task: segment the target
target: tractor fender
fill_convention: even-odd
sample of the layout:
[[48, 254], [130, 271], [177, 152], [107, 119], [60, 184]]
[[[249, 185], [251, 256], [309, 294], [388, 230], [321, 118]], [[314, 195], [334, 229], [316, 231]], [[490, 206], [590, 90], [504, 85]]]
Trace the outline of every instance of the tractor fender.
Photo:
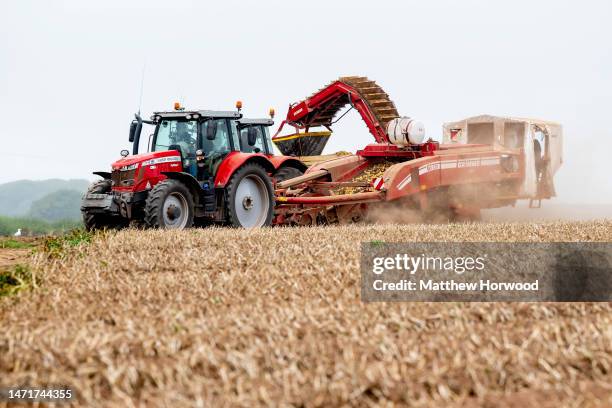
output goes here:
[[106, 180], [111, 179], [111, 174], [110, 172], [98, 171], [97, 172], [93, 172], [92, 174], [97, 175], [101, 177]]
[[191, 193], [196, 204], [200, 201], [200, 195], [203, 190], [201, 186], [197, 180], [194, 176], [188, 173], [184, 172], [160, 172], [165, 176], [170, 179], [181, 181], [188, 188]]
[[237, 169], [247, 163], [256, 163], [263, 167], [267, 172], [272, 173], [276, 170], [276, 167], [266, 155], [259, 153], [252, 153], [232, 152], [223, 160], [218, 169], [215, 177], [214, 188], [223, 188], [228, 182]]
[[293, 167], [303, 172], [307, 170], [308, 166], [296, 158], [289, 156], [274, 156], [269, 159], [272, 164], [276, 170], [282, 167]]

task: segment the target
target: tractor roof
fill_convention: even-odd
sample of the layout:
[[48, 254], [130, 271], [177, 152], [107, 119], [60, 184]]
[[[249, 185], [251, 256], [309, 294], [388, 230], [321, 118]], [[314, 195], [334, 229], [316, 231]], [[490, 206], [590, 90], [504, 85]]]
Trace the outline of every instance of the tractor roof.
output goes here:
[[225, 118], [238, 119], [242, 117], [242, 114], [236, 111], [224, 111], [202, 110], [198, 110], [196, 111], [176, 111], [158, 112], [154, 112], [153, 116], [158, 116], [162, 118], [185, 118], [189, 115], [197, 114], [201, 117], [208, 118]]
[[251, 125], [259, 125], [270, 126], [274, 124], [273, 120], [268, 118], [260, 119], [254, 119], [242, 118], [238, 121], [240, 125], [248, 126]]

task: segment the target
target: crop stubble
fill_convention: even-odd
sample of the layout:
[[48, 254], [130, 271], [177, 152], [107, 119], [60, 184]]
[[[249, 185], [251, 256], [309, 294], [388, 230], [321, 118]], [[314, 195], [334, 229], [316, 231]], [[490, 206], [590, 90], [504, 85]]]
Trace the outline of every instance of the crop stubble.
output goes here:
[[611, 304], [461, 303], [433, 304], [424, 303], [364, 304], [360, 302], [359, 244], [363, 241], [611, 241], [612, 221], [581, 223], [507, 224], [393, 225], [265, 229], [261, 230], [203, 229], [175, 232], [127, 230], [94, 239], [91, 244], [72, 249], [64, 259], [50, 260], [40, 253], [32, 261], [32, 267], [43, 280], [40, 288], [0, 301], [0, 386], [66, 384], [76, 388], [81, 403], [97, 406], [206, 405], [370, 405], [402, 404], [430, 406], [474, 405], [605, 406], [611, 402], [612, 336]]

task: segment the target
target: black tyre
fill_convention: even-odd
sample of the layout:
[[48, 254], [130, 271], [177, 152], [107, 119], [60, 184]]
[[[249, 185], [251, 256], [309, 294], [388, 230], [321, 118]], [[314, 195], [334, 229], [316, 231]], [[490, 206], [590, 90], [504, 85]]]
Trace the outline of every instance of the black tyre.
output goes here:
[[300, 170], [294, 167], [284, 166], [286, 167], [281, 167], [274, 175], [276, 182], [277, 183], [300, 176], [304, 174], [303, 171]]
[[145, 222], [148, 227], [170, 229], [182, 229], [191, 227], [193, 225], [194, 213], [194, 201], [192, 195], [187, 187], [178, 180], [167, 179], [158, 183], [150, 192], [146, 200], [145, 207]]
[[[113, 229], [125, 226], [125, 222], [120, 217], [102, 213], [96, 213], [86, 209], [87, 210], [82, 210], [82, 216], [84, 225], [87, 231], [91, 231], [101, 229]], [[87, 194], [93, 193], [94, 194], [109, 194], [111, 191], [111, 180], [103, 179], [92, 183], [87, 190]]]
[[266, 226], [270, 226], [272, 221], [274, 205], [275, 204], [274, 193], [271, 180], [264, 168], [257, 164], [252, 163], [245, 165], [237, 170], [232, 176], [226, 187], [226, 206], [227, 220], [230, 225], [235, 227], [254, 228]]

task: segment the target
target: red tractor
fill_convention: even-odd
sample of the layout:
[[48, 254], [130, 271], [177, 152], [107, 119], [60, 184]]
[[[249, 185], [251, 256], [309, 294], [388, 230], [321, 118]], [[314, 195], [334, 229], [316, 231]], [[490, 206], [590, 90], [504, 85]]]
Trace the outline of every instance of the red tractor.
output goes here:
[[[212, 111], [206, 110], [186, 111], [175, 103], [175, 111], [154, 113], [149, 121], [143, 119], [137, 114], [130, 127], [129, 140], [133, 145], [132, 156], [126, 149], [121, 152], [122, 158], [112, 164], [112, 172], [94, 172], [104, 179], [93, 183], [83, 198], [81, 209], [87, 230], [135, 225], [159, 228], [187, 228], [195, 224], [202, 225], [218, 223], [240, 227], [258, 227], [271, 225], [275, 205], [274, 186], [277, 182], [301, 175], [307, 167], [296, 158], [274, 155], [268, 129], [273, 123], [273, 119], [245, 119], [240, 112], [241, 104], [237, 102], [238, 111]], [[140, 135], [144, 124], [155, 126], [154, 132], [149, 136], [148, 153], [138, 153]]]

